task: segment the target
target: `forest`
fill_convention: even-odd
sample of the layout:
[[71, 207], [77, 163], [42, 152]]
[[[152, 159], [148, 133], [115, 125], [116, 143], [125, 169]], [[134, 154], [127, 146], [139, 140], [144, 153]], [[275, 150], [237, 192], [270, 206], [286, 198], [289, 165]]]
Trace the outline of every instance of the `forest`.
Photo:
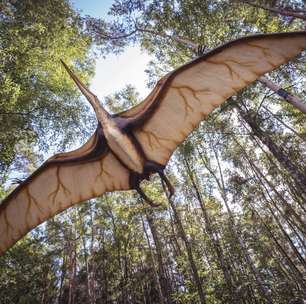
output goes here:
[[[153, 209], [134, 191], [112, 192], [69, 208], [33, 230], [0, 257], [0, 304], [198, 304], [262, 304], [303, 304], [306, 299], [306, 161], [306, 52], [271, 73], [266, 74], [215, 109], [175, 152], [165, 170], [176, 190], [172, 198], [167, 197], [157, 176], [141, 185], [150, 197], [162, 204]], [[251, 34], [300, 31], [306, 28], [306, 1], [299, 0], [114, 0], [106, 19], [82, 14], [70, 0], [0, 0], [0, 200], [4, 199], [20, 182], [41, 165], [46, 158], [56, 152], [69, 151], [77, 142], [84, 143], [96, 127], [95, 118], [75, 85], [61, 66], [60, 59], [71, 64], [87, 85], [95, 74], [96, 57], [123, 53], [128, 46], [138, 46], [152, 58], [148, 66], [143, 67], [147, 75], [146, 85], [150, 88], [165, 74], [223, 43]], [[127, 109], [144, 99], [133, 86], [128, 85], [103, 98], [108, 109], [114, 113]]]

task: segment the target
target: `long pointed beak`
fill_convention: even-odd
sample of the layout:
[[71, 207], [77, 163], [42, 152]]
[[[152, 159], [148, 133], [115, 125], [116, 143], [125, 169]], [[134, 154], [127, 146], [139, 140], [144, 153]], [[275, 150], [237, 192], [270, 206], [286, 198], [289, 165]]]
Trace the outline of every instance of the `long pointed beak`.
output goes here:
[[82, 93], [87, 99], [95, 110], [96, 110], [101, 107], [97, 98], [83, 83], [74, 73], [65, 63], [63, 60], [60, 60], [64, 67], [76, 84]]

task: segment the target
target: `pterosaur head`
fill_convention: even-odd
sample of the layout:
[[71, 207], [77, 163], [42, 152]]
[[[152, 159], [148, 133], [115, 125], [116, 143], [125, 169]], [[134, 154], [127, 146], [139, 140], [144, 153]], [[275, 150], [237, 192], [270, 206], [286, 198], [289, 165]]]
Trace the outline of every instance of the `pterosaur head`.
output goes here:
[[82, 93], [90, 103], [97, 114], [98, 109], [101, 109], [102, 107], [96, 95], [93, 94], [87, 87], [75, 74], [65, 63], [62, 59], [61, 62], [66, 70], [74, 81]]

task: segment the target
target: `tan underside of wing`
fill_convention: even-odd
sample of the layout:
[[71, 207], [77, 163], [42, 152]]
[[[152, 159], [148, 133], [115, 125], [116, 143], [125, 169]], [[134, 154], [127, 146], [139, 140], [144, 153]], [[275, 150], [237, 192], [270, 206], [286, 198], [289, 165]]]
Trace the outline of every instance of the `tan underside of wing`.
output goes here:
[[[306, 33], [297, 35], [289, 33], [281, 36], [273, 35], [248, 37], [226, 45], [172, 72], [173, 76], [164, 86], [154, 98], [161, 101], [158, 108], [141, 129], [135, 130], [135, 135], [141, 144], [148, 158], [161, 164], [166, 164], [175, 149], [205, 117], [223, 102], [240, 90], [266, 73], [273, 70], [297, 55], [306, 48]], [[150, 107], [155, 101], [147, 98], [138, 108], [141, 112]], [[128, 117], [129, 111], [122, 115]], [[135, 115], [135, 108], [133, 114]]]
[[27, 181], [20, 185], [20, 189], [8, 197], [0, 207], [0, 254], [5, 251], [32, 229], [53, 216], [75, 204], [101, 195], [105, 192], [117, 190], [125, 190], [129, 189], [129, 172], [118, 161], [111, 152], [107, 151], [99, 160], [81, 164], [62, 164], [60, 165], [54, 164], [47, 166]]

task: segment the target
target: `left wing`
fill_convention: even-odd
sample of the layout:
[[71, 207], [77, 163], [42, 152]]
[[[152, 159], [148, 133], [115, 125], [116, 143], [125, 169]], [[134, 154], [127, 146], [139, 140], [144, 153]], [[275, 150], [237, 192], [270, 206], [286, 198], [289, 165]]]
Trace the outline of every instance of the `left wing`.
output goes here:
[[161, 164], [165, 165], [176, 148], [205, 117], [223, 102], [243, 88], [256, 80], [262, 75], [277, 68], [296, 56], [306, 48], [306, 31], [302, 32], [283, 33], [256, 35], [243, 38], [230, 42], [221, 46], [168, 74], [160, 80], [148, 97], [142, 103], [131, 109], [117, 115], [129, 120], [134, 126], [134, 134], [142, 146], [147, 158]]
[[[124, 167], [120, 163], [109, 149], [103, 136], [98, 134], [99, 128], [93, 135], [81, 148], [71, 152], [58, 154], [49, 159], [28, 178], [23, 182], [6, 198], [0, 204], [0, 255], [12, 246], [28, 232], [43, 222], [64, 210], [80, 202], [96, 197], [100, 196], [104, 193], [116, 190], [126, 190], [130, 188], [129, 183], [129, 171]], [[100, 135], [99, 145], [97, 145], [98, 139]]]

